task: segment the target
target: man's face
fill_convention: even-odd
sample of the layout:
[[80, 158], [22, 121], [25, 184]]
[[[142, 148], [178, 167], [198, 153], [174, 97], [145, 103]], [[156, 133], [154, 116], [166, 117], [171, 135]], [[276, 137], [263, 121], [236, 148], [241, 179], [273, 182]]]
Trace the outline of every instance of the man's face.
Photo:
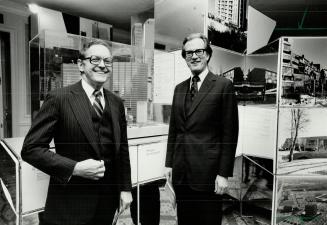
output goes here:
[[[84, 59], [80, 60], [79, 61], [78, 65], [81, 72], [85, 72], [82, 75], [90, 85], [96, 89], [97, 89], [103, 86], [103, 85], [108, 79], [112, 71], [112, 65], [111, 63], [111, 67], [108, 62], [110, 61], [112, 57], [111, 53], [108, 48], [102, 45], [92, 45], [90, 48], [85, 51]], [[91, 57], [91, 60], [88, 58]]]
[[186, 62], [192, 73], [197, 75], [201, 73], [207, 66], [207, 62], [209, 58], [209, 56], [205, 50], [203, 53], [203, 55], [201, 55], [201, 51], [197, 51], [199, 52], [198, 55], [195, 53], [192, 54], [191, 51], [201, 50], [205, 49], [205, 44], [202, 39], [198, 38], [195, 38], [185, 43], [184, 48], [185, 52], [187, 53], [189, 52], [193, 55], [187, 56], [187, 54], [186, 55], [186, 59], [185, 57]]

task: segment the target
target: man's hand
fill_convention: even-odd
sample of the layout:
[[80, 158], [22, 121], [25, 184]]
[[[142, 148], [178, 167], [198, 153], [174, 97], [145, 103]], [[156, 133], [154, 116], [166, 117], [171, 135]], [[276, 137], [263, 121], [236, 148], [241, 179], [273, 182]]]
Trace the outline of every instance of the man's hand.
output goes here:
[[228, 187], [228, 178], [217, 175], [215, 181], [215, 191], [213, 191], [217, 194], [221, 195], [225, 193], [226, 193], [226, 191]]
[[131, 193], [132, 192], [122, 191], [120, 194], [120, 205], [119, 212], [121, 212], [128, 208], [133, 200]]
[[171, 183], [172, 183], [172, 168], [170, 167], [165, 167], [165, 169], [164, 173], [167, 181]]
[[104, 176], [105, 169], [104, 162], [104, 161], [100, 160], [102, 161], [91, 159], [87, 159], [76, 164], [73, 172], [73, 176], [79, 176], [87, 179], [98, 180]]

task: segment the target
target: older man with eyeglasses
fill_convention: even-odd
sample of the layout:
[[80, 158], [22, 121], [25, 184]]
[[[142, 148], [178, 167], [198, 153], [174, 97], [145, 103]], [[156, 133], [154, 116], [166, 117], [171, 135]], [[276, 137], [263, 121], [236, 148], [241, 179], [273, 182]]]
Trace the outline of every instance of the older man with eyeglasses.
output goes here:
[[[120, 205], [120, 210], [126, 209], [132, 201], [131, 190], [131, 176], [127, 137], [127, 129], [123, 102], [120, 98], [102, 87], [108, 79], [112, 71], [112, 56], [108, 42], [96, 40], [86, 44], [80, 53], [78, 64], [82, 79], [76, 84], [50, 92], [33, 122], [24, 142], [21, 154], [23, 159], [37, 168], [51, 176], [43, 218], [40, 224], [45, 225], [111, 225], [116, 210]], [[56, 152], [49, 151], [49, 142], [54, 139]]]
[[196, 33], [190, 35], [184, 39], [182, 51], [182, 55], [191, 72], [191, 77], [177, 85], [175, 89], [172, 106], [168, 139], [166, 162], [166, 178], [172, 182], [176, 193], [178, 225], [221, 225], [221, 197], [228, 187], [227, 178], [233, 174], [233, 167], [238, 135], [238, 110], [233, 86], [231, 82], [222, 76], [218, 76], [209, 71], [208, 66], [212, 53], [208, 39], [202, 34]]

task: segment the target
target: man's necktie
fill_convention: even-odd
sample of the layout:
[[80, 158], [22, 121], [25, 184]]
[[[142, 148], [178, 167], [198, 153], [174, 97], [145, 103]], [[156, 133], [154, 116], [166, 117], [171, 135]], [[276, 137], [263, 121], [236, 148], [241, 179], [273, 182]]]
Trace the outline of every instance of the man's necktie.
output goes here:
[[194, 75], [192, 78], [192, 82], [190, 90], [191, 98], [192, 102], [193, 101], [195, 97], [198, 92], [198, 88], [197, 83], [198, 81], [199, 83], [200, 79], [198, 75]]
[[99, 90], [95, 90], [93, 93], [93, 94], [95, 97], [95, 101], [93, 103], [93, 107], [99, 118], [100, 117], [101, 119], [103, 112], [103, 107], [101, 103], [100, 97], [102, 96], [102, 92]]

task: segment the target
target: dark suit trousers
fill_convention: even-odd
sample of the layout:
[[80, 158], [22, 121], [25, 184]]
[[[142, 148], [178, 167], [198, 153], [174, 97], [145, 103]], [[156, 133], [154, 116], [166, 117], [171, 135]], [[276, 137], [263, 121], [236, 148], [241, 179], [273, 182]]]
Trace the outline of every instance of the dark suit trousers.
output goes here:
[[[115, 212], [118, 207], [119, 203], [119, 195], [118, 190], [116, 185], [104, 185], [100, 187], [99, 188], [101, 192], [103, 192], [99, 197], [99, 202], [98, 200], [97, 208], [93, 217], [90, 221], [85, 224], [77, 224], [80, 225], [111, 225], [112, 223]], [[44, 221], [42, 217], [43, 212], [39, 214], [39, 218], [40, 222], [39, 225], [57, 225], [50, 222], [52, 221]], [[103, 191], [107, 188], [106, 192]], [[108, 192], [108, 189], [110, 189], [110, 192]], [[67, 225], [71, 225], [69, 224], [64, 224]]]
[[220, 225], [222, 218], [222, 211], [221, 196], [217, 195], [213, 192], [208, 192], [196, 191], [192, 189], [186, 184], [182, 185], [174, 185], [176, 195], [177, 205], [177, 211], [178, 225]]
[[[140, 223], [143, 225], [159, 225], [160, 221], [160, 196], [159, 187], [160, 183], [157, 181], [153, 181], [155, 182], [148, 183], [140, 186], [139, 204], [140, 208]], [[132, 194], [133, 200], [131, 204], [130, 211], [131, 209], [131, 216], [134, 224], [137, 224], [137, 189], [136, 187], [132, 189]]]
[[87, 225], [96, 225], [94, 224], [101, 225], [111, 225], [112, 223], [115, 212], [119, 205], [119, 194], [117, 190], [117, 187], [115, 186], [106, 185], [107, 187], [112, 189], [113, 190], [109, 193], [101, 195], [96, 211], [96, 212], [93, 218]]

